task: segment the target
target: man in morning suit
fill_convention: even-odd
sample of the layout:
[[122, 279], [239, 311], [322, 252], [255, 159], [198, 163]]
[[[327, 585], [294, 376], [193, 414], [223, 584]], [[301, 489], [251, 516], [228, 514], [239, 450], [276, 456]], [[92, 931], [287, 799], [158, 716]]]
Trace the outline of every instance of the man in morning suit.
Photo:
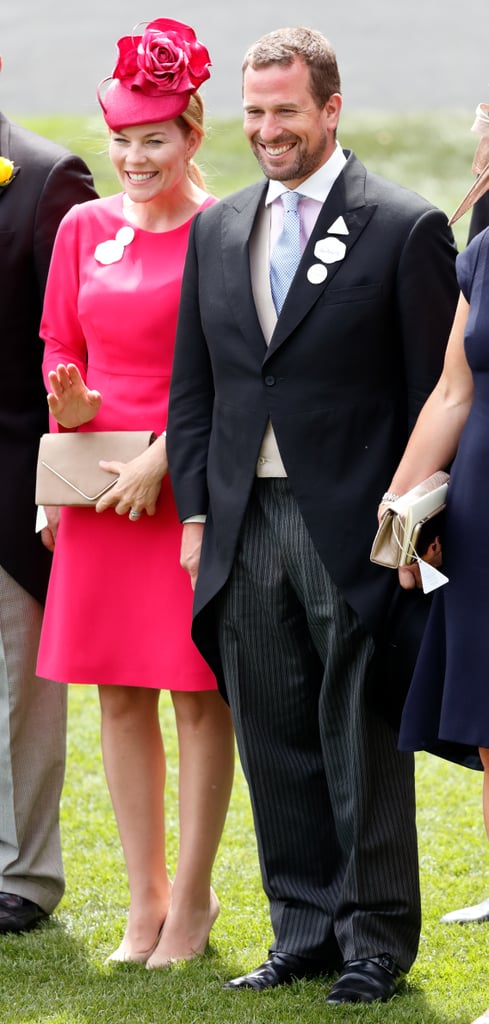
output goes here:
[[299, 27], [272, 32], [250, 47], [243, 64], [244, 130], [267, 179], [230, 196], [196, 218], [191, 232], [182, 296], [168, 426], [170, 472], [183, 527], [182, 562], [196, 582], [193, 637], [217, 673], [232, 710], [241, 760], [250, 790], [264, 888], [269, 900], [274, 939], [267, 961], [224, 987], [266, 989], [299, 977], [340, 972], [326, 999], [331, 1004], [389, 999], [416, 956], [420, 924], [419, 893], [412, 758], [397, 751], [395, 730], [366, 702], [366, 685], [375, 669], [375, 640], [397, 586], [396, 575], [369, 562], [378, 504], [420, 408], [438, 376], [457, 298], [454, 242], [445, 216], [417, 195], [369, 173], [355, 156], [335, 142], [342, 100], [335, 54], [321, 33]]
[[45, 597], [56, 525], [54, 517], [43, 531], [44, 545], [36, 531], [35, 474], [39, 436], [48, 429], [48, 409], [41, 371], [43, 348], [38, 334], [43, 296], [54, 237], [61, 218], [72, 205], [96, 197], [91, 175], [83, 161], [61, 147], [14, 124], [0, 112], [0, 152], [3, 183], [0, 187], [0, 290], [1, 355], [0, 448], [2, 471], [0, 510], [0, 933], [29, 931], [54, 910], [65, 891], [59, 829], [59, 804], [64, 774], [66, 722], [66, 688], [54, 682], [35, 678], [35, 669], [43, 602]]

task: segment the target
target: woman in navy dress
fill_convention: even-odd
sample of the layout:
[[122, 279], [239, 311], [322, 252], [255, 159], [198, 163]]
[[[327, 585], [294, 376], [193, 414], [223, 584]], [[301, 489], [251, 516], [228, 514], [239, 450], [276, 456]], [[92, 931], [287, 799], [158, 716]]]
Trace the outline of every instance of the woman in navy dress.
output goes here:
[[[402, 717], [399, 742], [400, 750], [426, 750], [483, 772], [483, 811], [486, 830], [489, 838], [489, 702], [488, 698], [489, 550], [488, 508], [489, 482], [489, 227], [477, 234], [456, 260], [460, 297], [447, 348], [442, 376], [423, 408], [399, 466], [388, 489], [399, 496], [440, 468], [451, 467], [443, 540], [443, 571], [449, 581], [435, 592], [427, 624]], [[421, 586], [420, 568], [416, 563], [399, 569], [400, 585], [407, 589]], [[489, 1009], [473, 1023], [489, 1024]], [[472, 203], [482, 193], [472, 188], [470, 195]]]

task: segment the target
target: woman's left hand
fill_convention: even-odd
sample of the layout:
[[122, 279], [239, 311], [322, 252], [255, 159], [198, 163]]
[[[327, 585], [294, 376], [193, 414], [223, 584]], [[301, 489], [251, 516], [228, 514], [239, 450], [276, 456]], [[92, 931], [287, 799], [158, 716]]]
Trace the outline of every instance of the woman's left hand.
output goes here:
[[114, 461], [110, 462], [101, 461], [100, 466], [107, 472], [118, 476], [117, 482], [97, 503], [95, 507], [98, 513], [112, 507], [119, 516], [133, 511], [138, 519], [143, 512], [151, 516], [155, 514], [162, 481], [168, 470], [165, 438], [162, 434], [144, 453], [127, 463]]
[[[398, 571], [399, 581], [402, 588], [407, 589], [422, 588], [423, 585], [418, 560], [416, 559], [412, 564], [399, 567]], [[421, 556], [422, 561], [426, 562], [436, 568], [442, 567], [442, 545], [438, 535], [428, 546]]]
[[421, 577], [419, 567], [417, 561], [409, 565], [405, 565], [398, 568], [398, 576], [400, 585], [402, 588], [407, 590], [422, 587]]

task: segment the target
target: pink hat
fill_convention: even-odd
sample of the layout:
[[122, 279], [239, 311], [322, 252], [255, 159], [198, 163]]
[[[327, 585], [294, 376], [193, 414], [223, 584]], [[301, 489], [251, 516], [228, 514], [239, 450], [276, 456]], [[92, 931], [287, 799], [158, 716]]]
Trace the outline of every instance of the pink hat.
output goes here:
[[[171, 120], [186, 111], [191, 96], [210, 75], [208, 68], [211, 64], [210, 56], [204, 45], [197, 40], [194, 30], [186, 24], [170, 19], [158, 19], [147, 24], [142, 36], [125, 36], [117, 41], [119, 56], [111, 77], [103, 80], [98, 87], [97, 95], [106, 122], [111, 129], [116, 131], [126, 126]], [[100, 92], [106, 81], [110, 83], [103, 97]]]

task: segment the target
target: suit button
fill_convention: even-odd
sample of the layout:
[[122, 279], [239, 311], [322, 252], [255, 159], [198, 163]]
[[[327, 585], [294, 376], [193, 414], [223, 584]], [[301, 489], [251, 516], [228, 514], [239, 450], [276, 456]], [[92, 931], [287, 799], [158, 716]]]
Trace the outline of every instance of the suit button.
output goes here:
[[265, 382], [266, 386], [270, 387], [274, 386], [276, 382], [276, 378], [272, 375], [269, 375], [265, 377]]

